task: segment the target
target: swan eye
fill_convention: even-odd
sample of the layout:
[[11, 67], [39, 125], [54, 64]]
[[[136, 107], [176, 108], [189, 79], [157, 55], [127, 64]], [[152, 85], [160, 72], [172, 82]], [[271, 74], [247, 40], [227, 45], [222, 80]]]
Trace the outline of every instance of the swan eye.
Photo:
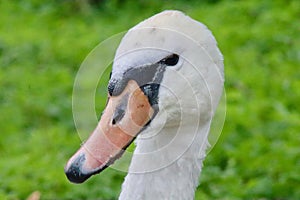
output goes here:
[[178, 63], [179, 59], [179, 56], [177, 54], [173, 54], [167, 57], [162, 60], [161, 59], [161, 63], [162, 63], [168, 66], [174, 66]]

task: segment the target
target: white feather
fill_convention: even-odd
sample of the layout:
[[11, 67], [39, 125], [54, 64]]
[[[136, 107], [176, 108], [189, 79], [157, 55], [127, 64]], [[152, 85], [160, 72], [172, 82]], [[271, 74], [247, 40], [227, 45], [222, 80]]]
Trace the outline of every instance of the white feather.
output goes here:
[[113, 68], [113, 75], [118, 76], [129, 68], [157, 62], [172, 53], [178, 54], [181, 60], [177, 66], [165, 70], [159, 93], [159, 106], [160, 110], [150, 125], [136, 140], [137, 146], [132, 159], [128, 174], [125, 179], [120, 196], [121, 200], [148, 199], [193, 199], [206, 150], [208, 146], [207, 135], [209, 131], [211, 120], [220, 98], [223, 88], [224, 77], [223, 66], [223, 58], [211, 33], [206, 26], [177, 11], [164, 11], [142, 22], [130, 30], [124, 37], [116, 53]]

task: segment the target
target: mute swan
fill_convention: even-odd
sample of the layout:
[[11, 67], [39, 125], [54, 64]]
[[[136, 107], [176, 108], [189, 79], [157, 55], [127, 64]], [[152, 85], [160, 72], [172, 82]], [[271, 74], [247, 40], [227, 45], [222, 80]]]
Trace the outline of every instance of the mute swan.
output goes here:
[[65, 169], [66, 176], [71, 182], [78, 183], [83, 182], [91, 176], [100, 172], [120, 157], [129, 144], [135, 140], [136, 146], [127, 175], [123, 184], [119, 199], [193, 199], [206, 150], [209, 145], [207, 138], [212, 118], [220, 99], [222, 93], [224, 80], [223, 67], [223, 57], [212, 34], [205, 25], [192, 19], [179, 11], [163, 11], [140, 23], [128, 31], [122, 40], [116, 52], [110, 80], [108, 86], [108, 102], [98, 125], [89, 138], [67, 163]]

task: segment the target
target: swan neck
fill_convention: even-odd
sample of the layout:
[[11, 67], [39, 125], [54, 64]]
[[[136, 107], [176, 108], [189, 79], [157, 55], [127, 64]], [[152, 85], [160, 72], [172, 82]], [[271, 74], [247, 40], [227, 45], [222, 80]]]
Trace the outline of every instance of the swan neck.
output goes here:
[[[132, 199], [193, 199], [198, 182], [202, 166], [202, 162], [205, 156], [205, 150], [208, 146], [207, 137], [208, 127], [196, 132], [191, 131], [187, 132], [191, 128], [187, 127], [178, 132], [177, 133], [174, 139], [174, 129], [170, 128], [164, 129], [155, 137], [149, 139], [137, 138], [137, 146], [130, 165], [129, 172], [126, 177], [122, 187], [122, 191], [119, 199], [123, 200]], [[160, 146], [161, 149], [153, 153], [144, 154], [146, 152], [154, 149]], [[170, 143], [166, 146], [162, 147], [159, 145], [168, 140]], [[140, 171], [144, 168], [144, 172]]]

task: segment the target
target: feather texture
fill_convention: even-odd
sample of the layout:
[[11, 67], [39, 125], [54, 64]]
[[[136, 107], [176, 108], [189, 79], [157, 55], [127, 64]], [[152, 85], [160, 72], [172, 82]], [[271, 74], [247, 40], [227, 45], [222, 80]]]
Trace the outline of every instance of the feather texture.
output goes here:
[[116, 77], [131, 67], [144, 65], [157, 62], [174, 52], [182, 59], [175, 67], [166, 69], [159, 93], [159, 112], [147, 128], [136, 139], [136, 147], [128, 173], [123, 184], [120, 200], [146, 199], [193, 199], [198, 182], [206, 149], [209, 145], [207, 139], [211, 121], [222, 93], [224, 80], [223, 57], [212, 34], [206, 26], [178, 11], [164, 11], [142, 22], [128, 31], [122, 40], [116, 54], [112, 72]]

